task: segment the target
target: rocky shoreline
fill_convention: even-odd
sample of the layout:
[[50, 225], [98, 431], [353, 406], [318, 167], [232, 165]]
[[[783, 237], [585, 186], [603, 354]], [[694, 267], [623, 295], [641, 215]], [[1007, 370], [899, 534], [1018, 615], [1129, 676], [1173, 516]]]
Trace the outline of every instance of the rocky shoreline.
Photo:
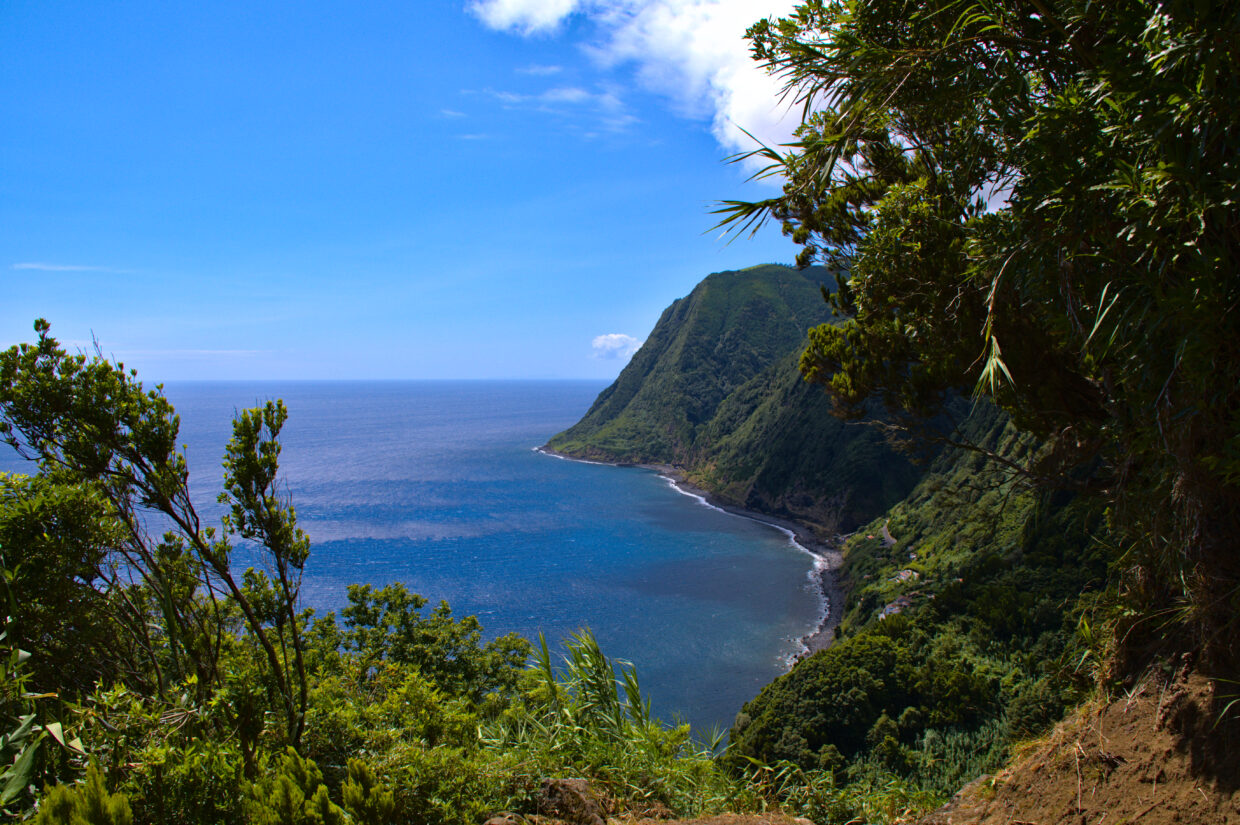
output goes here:
[[683, 492], [703, 499], [711, 506], [734, 515], [769, 525], [792, 533], [795, 543], [816, 559], [812, 576], [824, 602], [824, 608], [817, 627], [799, 640], [804, 648], [803, 657], [825, 649], [834, 641], [834, 634], [843, 610], [844, 594], [835, 574], [842, 565], [843, 557], [839, 548], [820, 539], [808, 525], [785, 518], [739, 507], [723, 501], [708, 491], [688, 481], [679, 469], [670, 465], [640, 465], [632, 465], [657, 472]]
[[798, 659], [825, 649], [834, 641], [836, 628], [842, 615], [845, 595], [836, 575], [842, 565], [842, 552], [837, 546], [821, 539], [809, 525], [782, 517], [742, 508], [721, 500], [717, 496], [687, 480], [681, 470], [673, 465], [624, 462], [611, 462], [577, 458], [544, 446], [537, 448], [538, 452], [561, 459], [622, 467], [635, 467], [656, 472], [683, 493], [700, 498], [710, 506], [737, 516], [766, 524], [790, 533], [796, 543], [815, 559], [812, 576], [824, 602], [824, 608], [817, 627], [802, 637], [800, 642], [804, 649]]

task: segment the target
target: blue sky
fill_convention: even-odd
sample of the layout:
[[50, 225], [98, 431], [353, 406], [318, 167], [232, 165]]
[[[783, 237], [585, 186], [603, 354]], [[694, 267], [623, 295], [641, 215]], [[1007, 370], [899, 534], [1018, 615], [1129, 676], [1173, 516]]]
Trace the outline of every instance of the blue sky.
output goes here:
[[0, 12], [0, 346], [30, 339], [32, 319], [45, 316], [62, 342], [85, 347], [94, 335], [107, 353], [138, 369], [143, 380], [287, 378], [611, 378], [668, 304], [710, 272], [794, 258], [796, 249], [774, 229], [728, 244], [709, 229], [716, 200], [771, 194], [771, 186], [745, 182], [750, 170], [721, 161], [745, 145], [735, 122], [769, 141], [783, 140], [790, 127], [771, 80], [749, 66], [741, 36], [746, 25], [789, 4], [715, 0], [484, 0], [407, 3], [87, 3], [5, 0]]

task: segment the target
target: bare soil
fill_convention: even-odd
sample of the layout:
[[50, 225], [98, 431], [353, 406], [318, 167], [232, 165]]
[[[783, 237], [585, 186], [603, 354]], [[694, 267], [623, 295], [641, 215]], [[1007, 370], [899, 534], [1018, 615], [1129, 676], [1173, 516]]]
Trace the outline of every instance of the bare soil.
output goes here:
[[708, 817], [670, 822], [666, 820], [646, 819], [627, 821], [617, 821], [627, 825], [813, 825], [808, 820], [777, 813], [767, 813], [763, 814], [724, 814]]
[[1087, 704], [995, 777], [984, 777], [968, 785], [948, 805], [921, 820], [921, 825], [1165, 825], [1172, 823], [1240, 824], [1240, 701], [1228, 708], [1240, 686], [1220, 680], [1217, 685], [1185, 668], [1169, 677], [1157, 672], [1114, 701]]
[[[637, 818], [607, 818], [607, 825], [814, 825], [809, 820], [778, 813], [750, 814], [737, 814], [729, 813], [706, 817], [683, 820], [671, 820], [664, 818], [641, 817]], [[519, 817], [509, 815], [493, 817], [485, 825], [573, 825], [577, 820], [566, 820], [550, 818], [541, 816]]]

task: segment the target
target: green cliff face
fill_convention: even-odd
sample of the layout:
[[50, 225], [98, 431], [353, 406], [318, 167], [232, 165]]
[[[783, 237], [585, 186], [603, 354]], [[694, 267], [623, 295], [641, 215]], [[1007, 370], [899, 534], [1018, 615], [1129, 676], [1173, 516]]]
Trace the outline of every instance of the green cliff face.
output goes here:
[[624, 463], [672, 464], [693, 481], [731, 504], [809, 521], [825, 531], [846, 530], [877, 515], [909, 493], [918, 473], [906, 458], [894, 452], [874, 428], [832, 418], [824, 391], [803, 381], [796, 367], [808, 328], [832, 319], [821, 288], [835, 283], [832, 275], [822, 268], [799, 270], [779, 265], [762, 265], [739, 271], [712, 274], [664, 312], [642, 348], [578, 424], [551, 439], [547, 447], [568, 456]]
[[1011, 742], [1042, 732], [1092, 687], [1097, 663], [1082, 633], [1105, 582], [1113, 548], [1098, 501], [1065, 490], [1039, 490], [1003, 463], [987, 459], [980, 449], [1020, 465], [1044, 448], [990, 404], [955, 403], [956, 411], [969, 413], [953, 436], [979, 449], [947, 449], [934, 460], [909, 496], [846, 541], [842, 574], [848, 593], [836, 642], [769, 685], [741, 711], [731, 732], [730, 759], [743, 763], [745, 756], [772, 764], [786, 759], [803, 767], [830, 769], [838, 782], [884, 783], [894, 776], [945, 797], [981, 773], [993, 772], [1008, 759]]

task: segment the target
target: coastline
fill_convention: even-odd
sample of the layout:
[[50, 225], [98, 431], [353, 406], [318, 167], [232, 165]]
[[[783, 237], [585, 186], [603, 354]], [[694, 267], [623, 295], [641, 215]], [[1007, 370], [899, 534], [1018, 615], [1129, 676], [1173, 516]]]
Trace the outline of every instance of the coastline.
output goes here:
[[835, 574], [841, 567], [843, 559], [840, 549], [818, 537], [810, 525], [786, 518], [744, 508], [723, 501], [713, 494], [687, 480], [682, 470], [672, 465], [600, 461], [569, 456], [541, 445], [533, 450], [548, 456], [564, 460], [609, 466], [638, 468], [654, 472], [680, 493], [698, 499], [705, 505], [730, 514], [768, 525], [786, 534], [791, 542], [815, 560], [809, 575], [822, 603], [822, 608], [817, 626], [798, 639], [802, 650], [788, 662], [790, 668], [797, 661], [829, 647], [835, 639], [834, 633], [843, 611], [844, 594]]

